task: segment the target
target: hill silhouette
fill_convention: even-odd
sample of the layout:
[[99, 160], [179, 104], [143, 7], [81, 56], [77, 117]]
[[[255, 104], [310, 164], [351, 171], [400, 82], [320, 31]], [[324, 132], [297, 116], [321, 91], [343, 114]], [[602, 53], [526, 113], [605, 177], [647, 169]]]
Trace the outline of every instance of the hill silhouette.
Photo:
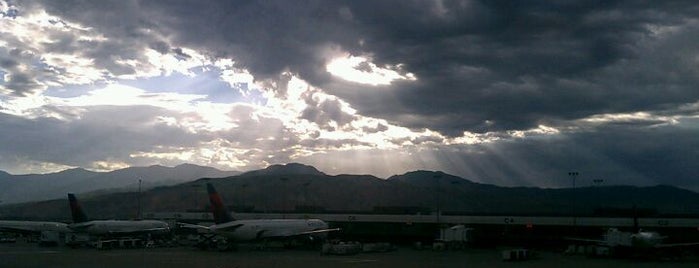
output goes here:
[[[264, 169], [221, 178], [204, 178], [175, 185], [156, 187], [142, 193], [142, 209], [147, 212], [208, 212], [208, 200], [205, 184], [210, 182], [214, 184], [227, 205], [238, 212], [290, 212], [307, 213], [314, 212], [355, 213], [434, 213], [438, 210], [444, 214], [531, 215], [568, 215], [593, 216], [600, 211], [608, 211], [612, 208], [626, 209], [636, 206], [655, 214], [699, 214], [699, 194], [694, 192], [670, 186], [639, 187], [625, 186], [586, 187], [573, 189], [547, 189], [528, 187], [503, 187], [478, 183], [442, 172], [428, 171], [415, 171], [383, 179], [369, 175], [327, 175], [310, 166], [294, 163], [285, 165], [275, 165]], [[90, 216], [98, 218], [133, 218], [136, 214], [137, 203], [136, 192], [128, 192], [79, 197]], [[0, 206], [0, 217], [32, 219], [70, 219], [65, 197], [59, 199], [41, 202]]]
[[78, 194], [96, 191], [102, 192], [127, 191], [137, 190], [141, 179], [143, 190], [158, 186], [173, 185], [206, 177], [224, 177], [239, 174], [235, 171], [222, 171], [214, 168], [187, 164], [183, 164], [173, 167], [168, 167], [156, 165], [147, 167], [131, 167], [108, 172], [95, 172], [79, 168], [70, 169], [54, 173], [45, 174], [11, 175], [4, 172], [0, 174], [0, 200], [4, 204], [36, 201], [49, 200], [64, 197], [67, 192], [72, 192]]

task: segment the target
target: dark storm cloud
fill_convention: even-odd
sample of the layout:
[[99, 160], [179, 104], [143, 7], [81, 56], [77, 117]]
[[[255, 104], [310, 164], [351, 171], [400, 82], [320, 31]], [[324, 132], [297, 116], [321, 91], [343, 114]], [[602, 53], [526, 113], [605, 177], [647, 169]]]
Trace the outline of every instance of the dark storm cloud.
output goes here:
[[[551, 120], [576, 119], [603, 112], [608, 113], [657, 109], [661, 105], [688, 103], [698, 101], [696, 70], [696, 62], [686, 60], [677, 64], [676, 60], [691, 58], [699, 53], [695, 45], [699, 34], [689, 20], [699, 14], [698, 6], [693, 1], [665, 1], [653, 4], [621, 1], [525, 1], [295, 1], [180, 1], [96, 1], [92, 2], [48, 1], [42, 3], [51, 13], [95, 27], [118, 43], [94, 51], [98, 54], [115, 50], [133, 59], [120, 43], [144, 42], [163, 51], [168, 47], [144, 33], [154, 31], [170, 37], [173, 43], [206, 51], [212, 56], [233, 57], [239, 67], [248, 68], [255, 77], [277, 79], [280, 72], [290, 70], [313, 84], [347, 101], [362, 114], [386, 119], [393, 123], [418, 129], [429, 128], [448, 135], [459, 135], [464, 131], [485, 132], [512, 129], [526, 129]], [[324, 69], [329, 56], [321, 52], [330, 46], [336, 46], [355, 55], [370, 54], [378, 65], [403, 63], [403, 70], [411, 72], [419, 79], [414, 82], [397, 82], [382, 89], [345, 82], [330, 76]], [[654, 35], [651, 27], [679, 26], [676, 32], [665, 35]], [[115, 73], [130, 73], [108, 63], [97, 61]]]
[[485, 178], [500, 180], [503, 184], [520, 185], [524, 184], [539, 185], [546, 184], [559, 187], [569, 187], [572, 182], [565, 174], [569, 171], [580, 171], [579, 186], [591, 186], [594, 179], [601, 179], [608, 185], [630, 184], [635, 185], [654, 185], [661, 184], [674, 185], [694, 190], [699, 190], [699, 184], [696, 180], [699, 173], [693, 166], [699, 158], [697, 128], [684, 128], [675, 126], [649, 127], [640, 128], [632, 125], [616, 125], [603, 127], [594, 131], [567, 134], [562, 137], [530, 139], [513, 142], [499, 143], [493, 146], [484, 147], [488, 158], [468, 159], [479, 161], [486, 167], [490, 165], [501, 165], [502, 176], [492, 176], [494, 169], [486, 169], [491, 175], [480, 173]]
[[[106, 107], [91, 107], [89, 112], [82, 114], [81, 120], [65, 121], [49, 118], [28, 119], [0, 113], [0, 141], [3, 145], [0, 149], [0, 154], [7, 157], [15, 156], [21, 159], [27, 158], [39, 161], [75, 166], [89, 167], [93, 161], [112, 159], [128, 160], [131, 153], [142, 151], [148, 152], [159, 146], [176, 146], [181, 147], [196, 146], [200, 140], [204, 138], [189, 134], [184, 130], [162, 124], [153, 124], [153, 118], [158, 115], [167, 114], [167, 112], [156, 108], [146, 106], [134, 107]], [[104, 120], [109, 117], [115, 120]]]
[[[405, 69], [417, 75], [418, 83], [398, 83], [392, 88], [399, 93], [378, 94], [374, 91], [354, 90], [349, 86], [336, 83], [325, 88], [350, 102], [362, 113], [387, 119], [397, 124], [416, 128], [427, 127], [449, 135], [459, 135], [463, 130], [479, 132], [529, 128], [554, 119], [575, 119], [598, 113], [621, 112], [656, 109], [663, 105], [698, 101], [696, 70], [696, 63], [682, 64], [675, 59], [696, 56], [696, 26], [689, 26], [668, 37], [652, 35], [647, 26], [682, 25], [686, 19], [696, 16], [697, 7], [692, 3], [675, 2], [649, 6], [620, 2], [612, 4], [585, 2], [565, 4], [508, 1], [504, 2], [471, 3], [462, 9], [449, 7], [445, 18], [430, 17], [407, 3], [391, 11], [391, 16], [381, 16], [382, 8], [372, 5], [352, 5], [354, 18], [372, 33], [365, 41], [365, 50], [375, 52], [375, 60], [387, 63], [403, 63]], [[383, 101], [396, 105], [375, 105]], [[666, 77], [671, 72], [675, 77]]]
[[33, 69], [25, 67], [22, 63], [33, 56], [17, 48], [14, 49], [0, 48], [0, 70], [5, 72], [6, 76], [2, 78], [3, 83], [0, 83], [0, 93], [3, 89], [6, 91], [15, 96], [25, 96], [33, 94], [45, 88], [46, 87], [34, 78], [40, 74], [42, 70]]
[[[697, 7], [692, 2], [667, 2], [650, 5], [620, 2], [572, 2], [552, 4], [545, 1], [520, 3], [505, 2], [443, 1], [443, 11], [432, 1], [375, 2], [351, 1], [346, 3], [309, 1], [303, 4], [284, 2], [246, 2], [227, 5], [207, 4], [193, 12], [184, 8], [190, 4], [159, 6], [156, 13], [183, 19], [166, 26], [176, 30], [178, 41], [232, 56], [259, 77], [272, 77], [281, 71], [288, 69], [327, 91], [346, 100], [362, 114], [386, 119], [403, 126], [434, 129], [448, 135], [460, 135], [464, 130], [479, 132], [529, 128], [553, 120], [580, 118], [603, 112], [608, 113], [658, 109], [662, 105], [693, 102], [699, 100], [696, 75], [696, 63], [676, 60], [697, 55], [696, 42], [697, 28], [690, 25], [668, 36], [655, 36], [648, 27], [683, 26], [687, 19], [697, 14]], [[418, 76], [418, 82], [400, 82], [381, 90], [333, 79], [324, 70], [325, 59], [317, 50], [330, 44], [357, 54], [370, 53], [378, 65], [402, 63], [404, 68]], [[196, 23], [201, 14], [209, 14], [205, 23]], [[675, 77], [665, 76], [671, 71]]]
[[[415, 154], [404, 163], [385, 161], [406, 160], [399, 155], [383, 156], [376, 150], [369, 152], [369, 163], [340, 163], [341, 165], [370, 165], [372, 173], [396, 167], [396, 173], [419, 167], [441, 166], [446, 171], [481, 181], [510, 185], [567, 185], [566, 171], [577, 170], [587, 178], [602, 178], [611, 184], [631, 183], [638, 184], [671, 183], [698, 189], [696, 169], [698, 137], [697, 122], [681, 121], [679, 125], [664, 125], [668, 120], [656, 118], [606, 121], [593, 126], [583, 119], [602, 114], [646, 112], [669, 117], [677, 115], [696, 116], [697, 111], [688, 104], [699, 102], [699, 46], [699, 5], [694, 1], [317, 1], [203, 1], [187, 0], [161, 1], [101, 1], [37, 0], [34, 8], [46, 8], [49, 13], [93, 28], [109, 41], [89, 44], [56, 33], [52, 50], [69, 51], [88, 46], [82, 54], [95, 60], [95, 64], [117, 75], [135, 72], [114, 59], [143, 60], [142, 47], [184, 56], [181, 46], [215, 57], [232, 58], [242, 68], [273, 86], [278, 97], [284, 98], [289, 76], [279, 74], [289, 70], [314, 86], [348, 103], [361, 116], [371, 116], [420, 131], [427, 128], [448, 136], [461, 136], [464, 131], [479, 132], [503, 139], [496, 142], [470, 146], [437, 146], [441, 138], [411, 140], [422, 145], [433, 145], [437, 149], [407, 148]], [[258, 126], [252, 131], [233, 131], [223, 138], [237, 146], [244, 146], [253, 159], [290, 159], [293, 151], [282, 149], [297, 144], [335, 148], [353, 144], [352, 140], [326, 141], [317, 133], [309, 133], [316, 140], [295, 138], [278, 119], [256, 117], [241, 111], [238, 124]], [[368, 86], [331, 77], [325, 66], [334, 49], [358, 56], [369, 56], [378, 68], [402, 64], [400, 69], [415, 75], [416, 81], [399, 80], [384, 86]], [[339, 124], [351, 120], [336, 101], [307, 101], [312, 106], [299, 115], [322, 126], [333, 121]], [[506, 130], [525, 130], [542, 124], [583, 130], [533, 138], [512, 139]], [[308, 157], [321, 164], [336, 155], [345, 158], [362, 152], [344, 151]], [[101, 149], [81, 157], [98, 159], [115, 147]], [[13, 58], [7, 57], [0, 63], [6, 71], [14, 67]], [[127, 148], [140, 149], [138, 137]], [[11, 145], [7, 152], [29, 150]], [[78, 134], [64, 128], [58, 135]], [[51, 123], [48, 118], [26, 125]], [[3, 138], [12, 142], [11, 135], [2, 131]], [[358, 69], [377, 69], [366, 63]], [[387, 129], [378, 124], [375, 132]], [[61, 131], [60, 124], [50, 126]], [[0, 122], [14, 122], [4, 117]]]
[[342, 127], [356, 119], [356, 117], [342, 110], [342, 106], [339, 100], [335, 99], [327, 99], [319, 101], [315, 100], [311, 94], [304, 99], [307, 105], [306, 109], [302, 112], [300, 117], [314, 123], [324, 129], [333, 130], [336, 128], [328, 124], [331, 122], [335, 122], [338, 127]]
[[[439, 170], [477, 182], [507, 186], [572, 187], [572, 179], [567, 173], [574, 170], [580, 174], [576, 179], [576, 187], [614, 185], [673, 185], [699, 192], [699, 183], [696, 179], [699, 174], [694, 166], [699, 158], [699, 138], [696, 127], [698, 122], [694, 122], [695, 128], [685, 128], [676, 126], [642, 127], [623, 125], [608, 126], [588, 131], [552, 136], [547, 136], [471, 145], [457, 145], [405, 146], [398, 149], [389, 149], [338, 151], [298, 158], [299, 162], [312, 163], [320, 169], [340, 173], [364, 172], [384, 177], [404, 173], [406, 169], [420, 169]], [[338, 161], [334, 159], [352, 159], [363, 162], [361, 167], [346, 161]], [[596, 185], [595, 180], [602, 181]]]
[[3, 86], [11, 91], [11, 94], [18, 96], [23, 96], [30, 95], [34, 92], [41, 90], [46, 87], [36, 81], [31, 74], [27, 72], [8, 70], [9, 74]]
[[12, 59], [6, 58], [2, 58], [4, 59], [0, 59], [0, 67], [5, 69], [16, 68], [19, 64], [18, 62]]
[[[26, 28], [16, 36], [11, 34], [4, 38], [8, 48], [23, 49], [33, 57], [23, 62], [28, 69], [37, 70], [50, 65], [50, 75], [34, 74], [29, 75], [32, 79], [36, 79], [45, 84], [59, 84], [64, 85], [100, 82], [122, 76], [141, 76], [144, 67], [156, 68], [150, 65], [149, 58], [144, 54], [145, 48], [152, 48], [157, 51], [187, 58], [180, 50], [169, 50], [169, 46], [162, 37], [152, 31], [153, 27], [138, 10], [137, 3], [126, 1], [111, 3], [99, 1], [90, 2], [50, 1], [39, 4], [29, 1], [19, 3], [20, 8], [19, 15]], [[76, 66], [76, 60], [81, 60], [94, 74], [72, 73], [70, 68]], [[22, 34], [33, 36], [36, 40], [31, 40], [21, 37]], [[40, 17], [45, 9], [51, 18]], [[61, 7], [71, 7], [67, 10], [62, 10]], [[85, 75], [80, 79], [73, 79], [81, 75]], [[34, 20], [26, 20], [34, 16]], [[104, 12], [105, 8], [110, 12]]]

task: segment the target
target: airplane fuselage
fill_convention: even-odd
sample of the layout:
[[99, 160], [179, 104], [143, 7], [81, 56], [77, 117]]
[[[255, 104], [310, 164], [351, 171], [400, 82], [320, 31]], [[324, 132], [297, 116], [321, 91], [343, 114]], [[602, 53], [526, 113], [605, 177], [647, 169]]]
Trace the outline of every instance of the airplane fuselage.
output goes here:
[[663, 243], [664, 237], [659, 234], [655, 232], [639, 232], [631, 235], [632, 246], [640, 248], [652, 248], [662, 244]]
[[664, 237], [655, 232], [649, 232], [643, 231], [635, 233], [625, 232], [620, 231], [615, 228], [610, 228], [604, 236], [603, 244], [607, 246], [614, 247], [646, 248], [653, 248], [663, 243]]
[[136, 221], [124, 220], [96, 220], [79, 223], [75, 223], [67, 226], [72, 230], [78, 232], [82, 232], [95, 235], [133, 234], [145, 234], [149, 233], [154, 234], [163, 234], [170, 231], [169, 226], [167, 223], [161, 221], [149, 220], [140, 220]]
[[33, 221], [0, 221], [0, 231], [16, 232], [23, 233], [39, 233], [45, 231], [68, 232], [72, 231], [68, 228], [68, 224], [59, 222]]
[[304, 220], [296, 219], [265, 219], [263, 220], [238, 220], [226, 223], [213, 225], [209, 227], [212, 232], [218, 234], [234, 241], [250, 241], [267, 239], [272, 238], [280, 238], [300, 236], [308, 236], [321, 238], [328, 233], [314, 233], [314, 231], [328, 229], [328, 225], [324, 221], [316, 219], [308, 219]]

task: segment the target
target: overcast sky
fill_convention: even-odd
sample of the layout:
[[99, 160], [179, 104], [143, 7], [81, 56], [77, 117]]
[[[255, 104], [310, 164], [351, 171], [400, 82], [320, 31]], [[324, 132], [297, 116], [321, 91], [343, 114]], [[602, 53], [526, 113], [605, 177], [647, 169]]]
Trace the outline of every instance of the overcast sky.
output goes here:
[[669, 184], [699, 191], [699, 5], [694, 1], [303, 1], [201, 1], [197, 0], [139, 1], [0, 0], [0, 169], [15, 174], [51, 172], [76, 167], [105, 171], [131, 166], [193, 164], [240, 171], [263, 168], [271, 164], [297, 162], [312, 165], [329, 174], [370, 174], [383, 177], [419, 169], [440, 170], [478, 182], [509, 186], [571, 187], [570, 171], [578, 171], [577, 186], [626, 184], [641, 185]]

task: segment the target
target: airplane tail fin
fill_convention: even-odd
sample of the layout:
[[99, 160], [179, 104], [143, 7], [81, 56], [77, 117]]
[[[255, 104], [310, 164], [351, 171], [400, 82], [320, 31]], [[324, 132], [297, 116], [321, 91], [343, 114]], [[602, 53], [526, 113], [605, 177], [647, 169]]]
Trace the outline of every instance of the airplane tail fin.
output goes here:
[[74, 194], [70, 193], [68, 193], [69, 204], [70, 206], [73, 223], [77, 223], [86, 222], [88, 221], [88, 219], [77, 200]]
[[214, 220], [216, 224], [224, 223], [234, 221], [229, 212], [225, 207], [220, 196], [217, 192], [214, 187], [211, 183], [207, 183], [207, 190], [209, 195], [209, 199], [212, 207], [212, 211], [214, 216]]

